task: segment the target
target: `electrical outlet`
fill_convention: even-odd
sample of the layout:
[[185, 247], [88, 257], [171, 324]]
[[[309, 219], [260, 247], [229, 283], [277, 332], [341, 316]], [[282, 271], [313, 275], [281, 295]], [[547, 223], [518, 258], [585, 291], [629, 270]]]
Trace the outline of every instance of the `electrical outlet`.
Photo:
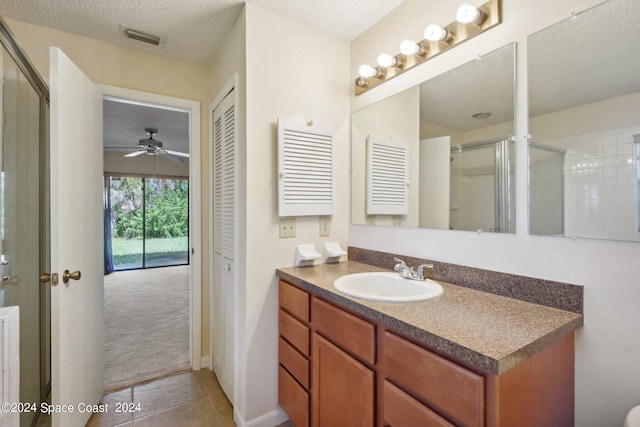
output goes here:
[[320, 216], [319, 219], [319, 235], [320, 237], [329, 236], [330, 234], [330, 217], [326, 216]]
[[282, 238], [296, 237], [296, 222], [295, 218], [281, 218], [279, 222], [279, 237]]
[[402, 217], [398, 216], [393, 216], [392, 219], [392, 226], [396, 227], [400, 227], [402, 224]]

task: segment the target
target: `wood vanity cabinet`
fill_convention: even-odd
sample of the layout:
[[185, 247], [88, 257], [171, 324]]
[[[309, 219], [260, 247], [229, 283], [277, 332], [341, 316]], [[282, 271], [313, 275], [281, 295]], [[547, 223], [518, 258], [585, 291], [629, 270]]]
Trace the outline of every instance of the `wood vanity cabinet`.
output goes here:
[[310, 349], [309, 308], [310, 297], [308, 293], [285, 282], [279, 281], [279, 334], [278, 401], [296, 427], [309, 427], [310, 401], [309, 397], [310, 377], [309, 361]]
[[375, 361], [375, 339], [376, 329], [374, 325], [360, 318], [346, 312], [329, 303], [313, 297], [311, 326], [314, 331], [312, 339], [312, 426], [353, 427], [373, 427], [375, 420], [375, 374], [373, 368]]
[[[384, 332], [383, 358], [384, 386], [383, 416], [385, 424], [391, 426], [412, 425], [404, 421], [409, 413], [416, 412], [411, 419], [419, 418], [422, 423], [413, 425], [434, 426], [460, 425], [474, 427], [485, 426], [485, 377], [455, 363], [389, 332]], [[412, 399], [412, 395], [421, 400]]]
[[528, 358], [501, 375], [481, 373], [402, 337], [380, 324], [375, 324], [281, 280], [279, 284], [280, 291], [279, 346], [279, 402], [296, 427], [310, 426], [315, 427], [440, 427], [449, 426], [494, 427], [528, 426], [565, 427], [574, 424], [574, 353], [573, 334], [568, 335]]

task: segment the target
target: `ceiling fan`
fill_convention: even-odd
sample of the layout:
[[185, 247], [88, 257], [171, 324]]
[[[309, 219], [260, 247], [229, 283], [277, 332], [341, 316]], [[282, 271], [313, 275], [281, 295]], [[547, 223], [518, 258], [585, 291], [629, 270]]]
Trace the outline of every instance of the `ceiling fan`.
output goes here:
[[125, 155], [124, 157], [136, 157], [143, 154], [161, 156], [173, 162], [184, 162], [184, 158], [189, 158], [189, 153], [180, 152], [163, 148], [163, 143], [160, 141], [153, 138], [158, 131], [154, 128], [144, 128], [149, 137], [144, 139], [140, 139], [137, 147], [134, 152]]

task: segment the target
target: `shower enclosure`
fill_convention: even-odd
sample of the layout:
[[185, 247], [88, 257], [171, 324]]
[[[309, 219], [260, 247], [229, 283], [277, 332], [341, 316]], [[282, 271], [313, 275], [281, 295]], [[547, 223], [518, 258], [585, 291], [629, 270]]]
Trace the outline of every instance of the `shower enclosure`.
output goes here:
[[564, 173], [565, 151], [529, 142], [529, 207], [530, 233], [535, 235], [560, 236], [564, 235]]
[[[0, 18], [0, 40], [2, 47], [0, 58], [0, 71], [2, 78], [0, 89], [0, 100], [2, 104], [0, 150], [0, 306], [20, 306], [20, 402], [40, 403], [47, 398], [50, 384], [50, 285], [40, 283], [40, 273], [49, 267], [48, 194], [48, 88], [16, 44], [5, 23]], [[20, 426], [31, 426], [36, 416], [34, 412], [22, 412], [20, 416]]]
[[513, 138], [505, 138], [477, 142], [451, 148], [450, 183], [450, 228], [454, 230], [481, 231], [504, 233], [511, 233], [515, 231], [514, 181], [513, 172], [514, 159]]

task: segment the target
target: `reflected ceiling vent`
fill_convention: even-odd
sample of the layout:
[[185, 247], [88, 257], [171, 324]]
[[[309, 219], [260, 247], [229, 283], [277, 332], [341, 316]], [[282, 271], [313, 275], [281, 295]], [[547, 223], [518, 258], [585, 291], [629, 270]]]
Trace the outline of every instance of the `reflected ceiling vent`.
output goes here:
[[472, 118], [481, 120], [486, 119], [488, 119], [491, 115], [491, 113], [489, 112], [480, 112], [472, 115]]
[[125, 28], [124, 33], [125, 31], [125, 36], [131, 39], [158, 46], [161, 44], [161, 38], [157, 36], [141, 32], [133, 29]]

